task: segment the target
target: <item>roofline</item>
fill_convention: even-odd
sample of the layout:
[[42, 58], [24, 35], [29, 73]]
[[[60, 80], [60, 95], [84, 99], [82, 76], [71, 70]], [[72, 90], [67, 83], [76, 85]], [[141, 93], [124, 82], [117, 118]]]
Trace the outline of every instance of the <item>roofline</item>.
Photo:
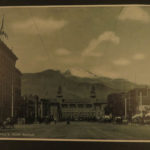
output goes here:
[[21, 71], [17, 68], [15, 68], [16, 72], [20, 74], [21, 75], [22, 75]]
[[8, 55], [12, 56], [15, 61], [18, 59], [18, 58], [6, 44], [0, 39], [0, 47], [2, 47], [2, 49], [0, 49], [1, 50], [6, 52], [7, 50]]

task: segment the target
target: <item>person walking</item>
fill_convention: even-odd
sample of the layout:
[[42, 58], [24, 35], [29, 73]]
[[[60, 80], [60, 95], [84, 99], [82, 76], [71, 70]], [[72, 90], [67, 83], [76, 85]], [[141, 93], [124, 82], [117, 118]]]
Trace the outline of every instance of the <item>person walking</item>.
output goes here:
[[68, 117], [67, 121], [67, 125], [71, 124], [70, 123], [70, 119]]

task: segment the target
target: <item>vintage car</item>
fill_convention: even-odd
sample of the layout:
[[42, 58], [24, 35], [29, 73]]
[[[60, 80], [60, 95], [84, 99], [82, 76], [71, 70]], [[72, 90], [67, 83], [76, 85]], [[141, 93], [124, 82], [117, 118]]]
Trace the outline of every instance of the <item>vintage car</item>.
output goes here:
[[122, 117], [121, 116], [117, 116], [114, 118], [115, 122], [115, 123], [120, 124], [122, 123]]
[[102, 121], [105, 122], [111, 122], [112, 121], [112, 117], [109, 115], [105, 115], [102, 117]]
[[144, 120], [144, 124], [150, 124], [150, 112], [146, 114], [145, 113]]
[[136, 113], [133, 117], [132, 115], [132, 123], [143, 123], [143, 114], [141, 113], [137, 114]]

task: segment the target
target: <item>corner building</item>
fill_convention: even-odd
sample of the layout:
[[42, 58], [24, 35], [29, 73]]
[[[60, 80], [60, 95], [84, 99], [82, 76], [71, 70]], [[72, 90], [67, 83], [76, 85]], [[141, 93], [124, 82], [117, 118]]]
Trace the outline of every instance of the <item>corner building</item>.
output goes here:
[[17, 101], [19, 101], [21, 97], [21, 72], [15, 67], [17, 59], [18, 59], [11, 49], [8, 48], [5, 43], [1, 40], [0, 41], [0, 121], [2, 121], [9, 117], [17, 117]]

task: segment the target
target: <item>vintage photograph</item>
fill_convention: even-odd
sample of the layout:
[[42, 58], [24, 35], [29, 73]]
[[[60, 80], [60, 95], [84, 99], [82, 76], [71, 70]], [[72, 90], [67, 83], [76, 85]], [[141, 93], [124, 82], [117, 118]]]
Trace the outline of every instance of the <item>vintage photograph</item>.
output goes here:
[[12, 7], [0, 7], [0, 138], [58, 139], [91, 140], [150, 140], [150, 73], [149, 69], [150, 63], [150, 6], [144, 6], [140, 5], [132, 6], [125, 5], [113, 6], [74, 6]]

